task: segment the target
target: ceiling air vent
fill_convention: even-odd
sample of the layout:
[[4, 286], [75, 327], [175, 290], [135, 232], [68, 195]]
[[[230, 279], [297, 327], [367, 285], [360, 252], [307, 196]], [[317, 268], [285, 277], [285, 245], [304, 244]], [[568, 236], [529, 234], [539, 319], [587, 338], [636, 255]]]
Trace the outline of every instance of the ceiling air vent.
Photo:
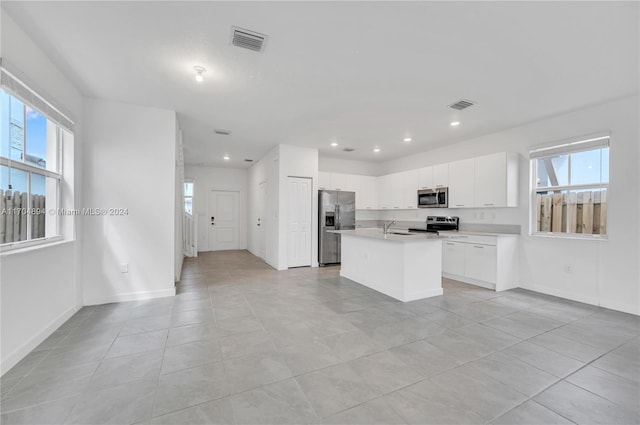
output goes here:
[[458, 110], [462, 110], [474, 105], [474, 102], [467, 100], [461, 100], [449, 106], [452, 108]]
[[249, 162], [249, 163], [254, 161], [252, 160], [254, 159], [244, 159], [245, 162]]
[[214, 129], [215, 134], [222, 135], [230, 135], [232, 131], [219, 129]]
[[232, 27], [232, 44], [238, 47], [244, 48], [255, 51], [260, 52], [263, 50], [264, 46], [268, 37], [266, 35], [251, 31], [236, 27]]
[[346, 152], [352, 152], [356, 149], [352, 148], [344, 148], [343, 151]]

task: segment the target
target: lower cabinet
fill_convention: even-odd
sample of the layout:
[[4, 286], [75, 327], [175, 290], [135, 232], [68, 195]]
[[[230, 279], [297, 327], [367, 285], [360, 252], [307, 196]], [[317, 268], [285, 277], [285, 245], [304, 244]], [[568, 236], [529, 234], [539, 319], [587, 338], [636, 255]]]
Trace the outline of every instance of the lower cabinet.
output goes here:
[[442, 271], [444, 277], [489, 288], [498, 291], [518, 287], [518, 271], [517, 236], [489, 236], [463, 235], [455, 239], [443, 241], [443, 250]]

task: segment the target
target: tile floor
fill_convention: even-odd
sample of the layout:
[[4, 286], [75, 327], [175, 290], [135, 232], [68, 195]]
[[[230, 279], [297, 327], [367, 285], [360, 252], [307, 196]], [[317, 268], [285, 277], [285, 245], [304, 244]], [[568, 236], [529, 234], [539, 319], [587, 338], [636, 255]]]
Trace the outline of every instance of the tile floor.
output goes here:
[[403, 304], [338, 276], [338, 267], [274, 271], [246, 251], [208, 253], [186, 261], [177, 297], [83, 308], [1, 379], [1, 424], [424, 424], [567, 424], [571, 423], [636, 424], [640, 422], [640, 318], [522, 290], [498, 293], [453, 281], [444, 281], [445, 296]]

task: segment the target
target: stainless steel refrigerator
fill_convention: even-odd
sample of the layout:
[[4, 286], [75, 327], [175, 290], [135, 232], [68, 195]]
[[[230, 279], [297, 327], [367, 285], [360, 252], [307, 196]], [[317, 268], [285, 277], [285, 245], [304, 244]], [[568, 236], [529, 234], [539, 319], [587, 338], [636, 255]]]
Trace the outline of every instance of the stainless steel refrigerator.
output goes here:
[[341, 239], [339, 234], [326, 232], [329, 230], [350, 230], [355, 229], [355, 192], [321, 190], [318, 192], [319, 200], [318, 204], [319, 206], [319, 248], [318, 252], [320, 265], [340, 263], [341, 259], [341, 248], [340, 250]]

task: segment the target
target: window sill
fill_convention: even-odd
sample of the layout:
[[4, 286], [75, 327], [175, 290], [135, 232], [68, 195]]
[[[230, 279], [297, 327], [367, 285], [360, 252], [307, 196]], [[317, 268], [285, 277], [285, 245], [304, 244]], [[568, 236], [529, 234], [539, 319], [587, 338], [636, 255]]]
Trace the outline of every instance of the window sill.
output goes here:
[[608, 235], [599, 236], [589, 235], [582, 236], [578, 234], [564, 234], [542, 233], [532, 233], [528, 236], [539, 238], [557, 239], [570, 240], [597, 241], [605, 242], [608, 241]]
[[66, 240], [61, 236], [57, 236], [40, 240], [23, 242], [18, 242], [0, 247], [0, 256], [7, 256], [15, 254], [26, 253], [33, 251], [65, 244], [76, 241], [74, 240]]

